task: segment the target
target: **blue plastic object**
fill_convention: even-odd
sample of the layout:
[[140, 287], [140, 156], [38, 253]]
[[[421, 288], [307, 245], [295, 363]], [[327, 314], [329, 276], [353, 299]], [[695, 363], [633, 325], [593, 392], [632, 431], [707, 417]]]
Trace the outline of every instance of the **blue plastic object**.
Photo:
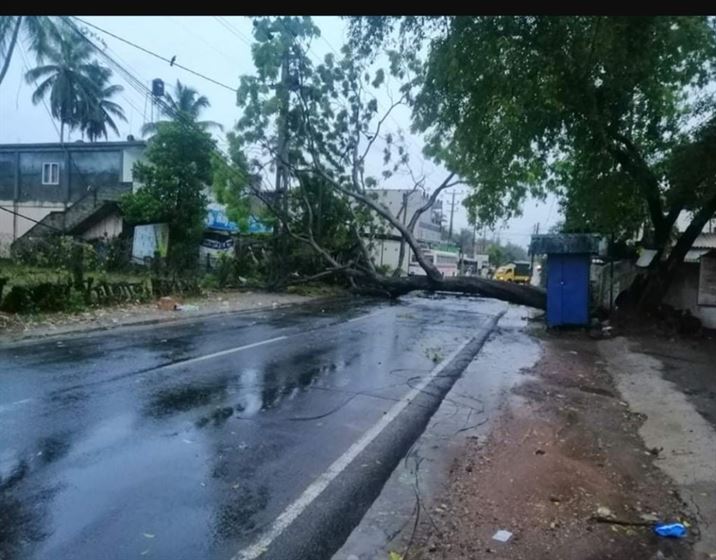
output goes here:
[[682, 538], [686, 536], [687, 530], [685, 526], [681, 523], [659, 523], [654, 526], [653, 529], [656, 534], [665, 537], [678, 538]]

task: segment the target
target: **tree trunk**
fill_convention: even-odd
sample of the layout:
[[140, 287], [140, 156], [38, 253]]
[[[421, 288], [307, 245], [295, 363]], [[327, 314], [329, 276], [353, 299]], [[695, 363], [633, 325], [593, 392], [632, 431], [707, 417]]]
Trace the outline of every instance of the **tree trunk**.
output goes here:
[[[406, 246], [405, 239], [401, 238], [399, 252], [398, 265], [396, 269], [393, 274], [394, 277], [400, 277], [404, 260], [405, 260]], [[409, 272], [410, 263], [410, 259], [408, 259], [408, 264], [406, 268]]]
[[369, 287], [373, 287], [388, 293], [392, 297], [398, 297], [413, 291], [424, 290], [471, 294], [493, 298], [517, 304], [544, 310], [546, 306], [546, 294], [544, 290], [536, 287], [474, 277], [453, 277], [436, 281], [426, 276], [410, 276], [401, 278], [373, 277], [369, 283]]
[[17, 16], [17, 21], [14, 28], [13, 33], [8, 46], [5, 59], [3, 63], [2, 69], [0, 69], [0, 84], [1, 84], [8, 70], [17, 41], [22, 22], [23, 16]]
[[[696, 214], [685, 231], [679, 238], [665, 262], [658, 262], [654, 268], [649, 272], [638, 300], [638, 306], [641, 311], [646, 311], [655, 307], [661, 302], [667, 293], [673, 279], [688, 252], [696, 239], [701, 233], [706, 224], [716, 214], [716, 193]], [[660, 253], [656, 254], [655, 258], [660, 258]]]

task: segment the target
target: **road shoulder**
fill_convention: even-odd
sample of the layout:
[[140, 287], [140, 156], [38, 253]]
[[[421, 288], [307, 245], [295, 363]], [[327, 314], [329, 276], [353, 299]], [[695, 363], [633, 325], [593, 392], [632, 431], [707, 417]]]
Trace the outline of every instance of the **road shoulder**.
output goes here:
[[[447, 475], [451, 463], [459, 457], [468, 441], [485, 442], [495, 419], [501, 414], [511, 387], [518, 382], [520, 369], [531, 367], [540, 356], [540, 343], [523, 332], [530, 310], [516, 306], [510, 306], [485, 344], [446, 396], [425, 429], [387, 480], [380, 494], [339, 551], [333, 556], [334, 560], [371, 560], [388, 557], [391, 552], [403, 553], [410, 548], [416, 521], [424, 520], [441, 495], [449, 490], [450, 479]], [[503, 358], [508, 354], [513, 358], [507, 361]]]
[[[422, 479], [413, 474], [412, 513], [407, 517], [397, 507], [391, 512], [384, 504], [382, 517], [374, 518], [372, 535], [364, 529], [363, 540], [380, 537], [379, 527], [403, 523], [382, 550], [369, 553], [349, 541], [336, 559], [388, 558], [390, 551], [402, 558], [459, 560], [485, 557], [515, 560], [564, 558], [581, 560], [602, 558], [664, 559], [709, 558], [708, 552], [698, 553], [701, 519], [694, 513], [693, 500], [683, 495], [683, 487], [664, 472], [652, 439], [642, 440], [648, 421], [640, 407], [623, 400], [619, 375], [613, 370], [621, 355], [614, 346], [594, 342], [581, 333], [544, 336], [542, 357], [535, 366], [521, 374], [522, 380], [512, 390], [487, 432], [473, 433], [461, 443], [455, 443], [448, 458], [444, 452], [444, 484], [428, 486], [414, 484]], [[686, 521], [692, 527], [686, 540], [665, 539], [655, 536], [648, 525], [653, 519]], [[644, 523], [641, 527], [594, 521], [594, 515], [604, 515], [622, 521]], [[509, 541], [502, 543], [492, 538], [499, 529], [511, 532]], [[405, 469], [393, 482], [409, 479], [411, 472]]]
[[7, 343], [58, 336], [88, 333], [114, 329], [121, 327], [133, 327], [165, 323], [179, 323], [222, 314], [276, 309], [325, 301], [333, 301], [350, 297], [344, 294], [327, 294], [306, 295], [244, 291], [215, 292], [200, 298], [187, 299], [179, 309], [165, 310], [159, 308], [157, 302], [119, 305], [112, 307], [95, 308], [77, 313], [57, 313], [31, 317], [21, 317], [14, 315], [0, 314], [0, 343]]

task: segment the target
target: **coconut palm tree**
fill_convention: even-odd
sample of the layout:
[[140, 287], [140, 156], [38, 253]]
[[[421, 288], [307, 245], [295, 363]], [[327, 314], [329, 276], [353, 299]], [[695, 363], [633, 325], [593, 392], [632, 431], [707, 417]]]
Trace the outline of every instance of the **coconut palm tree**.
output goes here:
[[26, 72], [25, 78], [28, 83], [40, 82], [33, 93], [32, 100], [34, 104], [38, 104], [48, 96], [52, 116], [60, 121], [60, 141], [64, 142], [64, 129], [66, 125], [71, 129], [80, 127], [97, 93], [98, 64], [91, 60], [92, 48], [87, 42], [76, 40], [68, 29], [50, 30], [49, 40], [45, 47], [44, 59], [48, 62]]
[[[223, 131], [223, 126], [217, 122], [211, 121], [198, 121], [199, 117], [202, 111], [210, 106], [207, 96], [199, 95], [197, 90], [189, 86], [185, 86], [178, 79], [174, 89], [174, 95], [169, 93], [165, 93], [161, 107], [161, 113], [170, 120], [175, 121], [182, 121], [194, 123], [201, 128], [205, 130], [209, 128], [217, 128]], [[144, 124], [141, 131], [143, 136], [153, 134], [157, 130], [159, 123], [157, 122]]]
[[36, 56], [41, 61], [45, 53], [48, 42], [48, 36], [51, 30], [56, 30], [58, 26], [56, 18], [48, 16], [0, 16], [0, 85], [7, 72], [17, 44], [24, 39]]
[[82, 131], [92, 143], [101, 137], [108, 138], [107, 128], [111, 129], [118, 136], [119, 132], [115, 119], [127, 121], [122, 106], [110, 100], [114, 95], [123, 91], [123, 87], [119, 85], [110, 85], [109, 80], [112, 74], [109, 69], [96, 64], [96, 69], [93, 73], [93, 78], [95, 90], [92, 96], [87, 99], [86, 111], [80, 116], [81, 122], [80, 126]]

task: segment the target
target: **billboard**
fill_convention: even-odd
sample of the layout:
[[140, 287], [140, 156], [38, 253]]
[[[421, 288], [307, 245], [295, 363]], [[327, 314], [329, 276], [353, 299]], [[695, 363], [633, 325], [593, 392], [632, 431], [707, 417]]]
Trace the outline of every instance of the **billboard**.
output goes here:
[[160, 223], [156, 224], [151, 224], [135, 226], [133, 238], [132, 257], [133, 262], [144, 263], [149, 259], [154, 258], [157, 252], [162, 258], [167, 256], [169, 233], [169, 226], [165, 223]]

